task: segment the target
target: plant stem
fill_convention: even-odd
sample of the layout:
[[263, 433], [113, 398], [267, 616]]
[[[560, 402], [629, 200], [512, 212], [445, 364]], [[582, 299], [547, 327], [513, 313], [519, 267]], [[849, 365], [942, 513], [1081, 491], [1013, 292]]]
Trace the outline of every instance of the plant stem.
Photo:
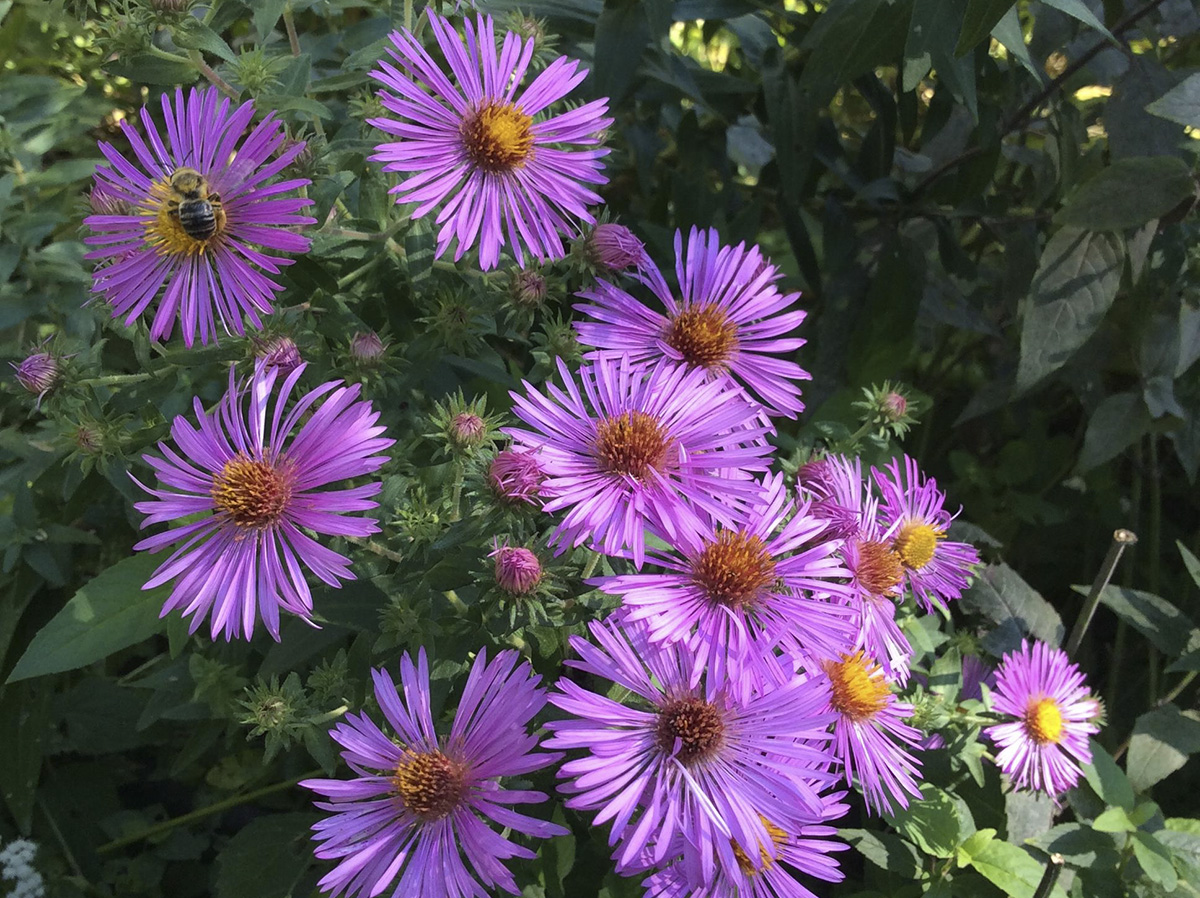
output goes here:
[[394, 551], [373, 540], [349, 536], [343, 537], [349, 542], [367, 549], [368, 551], [395, 562], [400, 562], [404, 560], [404, 556], [400, 553]]
[[1047, 864], [1044, 874], [1034, 893], [1032, 898], [1048, 898], [1054, 888], [1065, 861], [1064, 857], [1057, 853], [1052, 853]]
[[404, 24], [405, 30], [411, 33], [413, 22], [413, 0], [404, 0]]
[[237, 100], [241, 95], [206, 63], [198, 50], [193, 49], [188, 51], [188, 58], [198, 71], [222, 92], [232, 99]]
[[[1149, 565], [1148, 580], [1149, 591], [1158, 596], [1160, 585], [1160, 563], [1161, 541], [1162, 503], [1161, 481], [1157, 437], [1153, 432], [1149, 437], [1149, 518], [1146, 522], [1146, 529], [1148, 545], [1147, 560]], [[1160, 658], [1157, 648], [1152, 644], [1148, 644], [1148, 699], [1152, 704], [1156, 699], [1160, 686]]]
[[601, 556], [599, 552], [590, 552], [589, 556], [582, 573], [582, 579], [585, 580], [592, 576], [597, 566]]
[[293, 11], [290, 2], [285, 5], [282, 17], [289, 42], [291, 52], [294, 57], [300, 57], [301, 51], [298, 36], [295, 27]]
[[75, 382], [81, 386], [106, 386], [133, 383], [154, 378], [154, 373], [143, 372], [145, 373], [117, 374], [85, 379]]
[[1099, 603], [1101, 594], [1108, 583], [1125, 549], [1137, 543], [1137, 536], [1131, 530], [1119, 529], [1113, 533], [1113, 541], [1092, 585], [1091, 589], [1077, 620], [1066, 647], [1067, 654], [1072, 657], [1077, 650]]
[[231, 797], [178, 817], [172, 818], [129, 835], [112, 841], [97, 848], [97, 854], [109, 853], [118, 849], [170, 831], [177, 827], [255, 800], [270, 794], [291, 788], [304, 779], [322, 774], [323, 770], [317, 769], [285, 781], [267, 786], [239, 796]]

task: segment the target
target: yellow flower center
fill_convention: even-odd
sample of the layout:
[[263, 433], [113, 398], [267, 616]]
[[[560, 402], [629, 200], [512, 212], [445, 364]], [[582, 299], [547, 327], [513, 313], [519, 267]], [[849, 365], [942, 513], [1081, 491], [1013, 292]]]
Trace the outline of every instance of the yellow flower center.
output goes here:
[[686, 308], [670, 322], [663, 337], [664, 342], [681, 354], [687, 363], [698, 367], [715, 368], [725, 365], [738, 347], [738, 329], [721, 308], [714, 304], [707, 304], [702, 306]]
[[926, 566], [933, 558], [939, 541], [945, 537], [945, 532], [926, 523], [914, 521], [903, 524], [894, 539], [892, 548], [905, 566], [913, 570], [919, 570]]
[[452, 760], [439, 751], [419, 752], [408, 751], [398, 764], [391, 780], [395, 791], [400, 797], [407, 809], [427, 820], [434, 820], [446, 817], [460, 804], [466, 792], [466, 767]]
[[[732, 842], [733, 853], [743, 874], [747, 876], [754, 876], [768, 869], [775, 861], [765, 845], [759, 845], [759, 864], [755, 866], [743, 849], [736, 842]], [[776, 851], [783, 846], [787, 838], [787, 833], [759, 814], [759, 819], [767, 831]]]
[[1053, 698], [1044, 698], [1031, 700], [1026, 710], [1024, 721], [1026, 732], [1037, 745], [1056, 744], [1061, 741], [1063, 730], [1063, 718], [1059, 706]]
[[653, 470], [662, 471], [667, 459], [669, 442], [663, 427], [654, 416], [640, 411], [630, 411], [606, 419], [600, 422], [597, 428], [596, 451], [601, 467], [608, 472], [630, 476], [639, 480], [644, 478]]
[[673, 752], [676, 740], [680, 740], [680, 748], [675, 756], [682, 764], [687, 765], [712, 757], [723, 745], [724, 723], [719, 709], [702, 699], [690, 697], [672, 701], [660, 709], [656, 729], [657, 745], [663, 752]]
[[708, 545], [692, 563], [692, 580], [704, 590], [711, 601], [728, 606], [738, 607], [755, 602], [762, 590], [776, 580], [776, 565], [760, 537], [741, 532], [721, 531], [716, 542]]
[[523, 166], [531, 156], [533, 151], [532, 118], [518, 110], [512, 103], [490, 101], [463, 122], [460, 131], [464, 151], [473, 164], [484, 171], [492, 173], [504, 173]]
[[152, 183], [148, 196], [141, 202], [145, 241], [161, 255], [198, 255], [219, 243], [226, 228], [227, 221], [224, 209], [216, 194], [211, 193], [205, 178], [193, 169], [180, 168], [171, 175]]
[[824, 668], [831, 681], [832, 691], [831, 704], [836, 711], [855, 722], [869, 720], [885, 708], [891, 690], [878, 665], [868, 659], [861, 650], [853, 655], [843, 655], [841, 661], [824, 661]]
[[901, 557], [883, 542], [859, 542], [859, 561], [856, 572], [856, 578], [859, 584], [872, 595], [883, 596], [893, 594], [900, 585], [903, 574], [903, 567]]
[[253, 460], [240, 453], [225, 463], [221, 472], [214, 476], [210, 492], [216, 510], [227, 515], [239, 527], [258, 530], [266, 529], [278, 523], [287, 507], [292, 495], [292, 477], [288, 464], [272, 465], [264, 461]]

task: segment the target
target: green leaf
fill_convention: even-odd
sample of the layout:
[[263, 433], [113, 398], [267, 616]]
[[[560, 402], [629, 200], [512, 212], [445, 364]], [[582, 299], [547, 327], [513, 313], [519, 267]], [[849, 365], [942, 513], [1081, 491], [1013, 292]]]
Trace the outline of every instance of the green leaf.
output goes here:
[[1200, 883], [1200, 820], [1181, 818], [1168, 818], [1165, 822], [1166, 828], [1154, 833], [1154, 837], [1170, 851], [1181, 877], [1192, 883]]
[[1100, 814], [1092, 823], [1092, 828], [1098, 832], [1107, 833], [1132, 832], [1136, 830], [1138, 825], [1131, 819], [1128, 812], [1123, 807], [1110, 807]]
[[181, 59], [177, 62], [146, 54], [137, 54], [105, 63], [105, 69], [111, 75], [129, 78], [137, 83], [156, 85], [186, 85], [194, 83], [199, 75], [195, 68], [189, 61]]
[[1200, 128], [1200, 74], [1193, 74], [1147, 106], [1146, 110], [1152, 114], [1186, 126]]
[[968, 0], [962, 28], [955, 51], [956, 55], [963, 56], [988, 37], [996, 25], [1015, 4], [1013, 0]]
[[1038, 792], [1029, 792], [1021, 790], [1009, 792], [1005, 796], [1005, 813], [1007, 822], [1006, 833], [1008, 841], [1015, 843], [1021, 843], [1045, 834], [1051, 827], [1055, 808], [1053, 800], [1048, 796]]
[[871, 863], [906, 880], [918, 880], [922, 872], [922, 859], [916, 847], [894, 834], [862, 829], [843, 829], [838, 832]]
[[217, 858], [216, 898], [289, 898], [295, 886], [313, 859], [309, 848], [310, 826], [316, 820], [313, 814], [289, 813], [261, 817], [252, 821], [238, 832], [223, 848]]
[[8, 683], [82, 667], [164, 631], [165, 624], [158, 615], [170, 591], [169, 585], [143, 591], [142, 587], [162, 560], [146, 553], [140, 553], [119, 562], [90, 581], [71, 598], [59, 613], [37, 633], [9, 676]]
[[1185, 566], [1188, 572], [1197, 586], [1200, 587], [1200, 560], [1181, 542], [1177, 540], [1176, 545], [1179, 550]]
[[905, 25], [909, 19], [909, 4], [895, 0], [845, 0], [828, 6], [804, 38], [802, 49], [811, 50], [811, 55], [805, 65], [798, 86], [798, 90], [809, 106], [818, 107], [826, 105], [840, 86], [901, 54], [907, 33]]
[[1173, 890], [1177, 882], [1177, 875], [1171, 859], [1171, 854], [1161, 842], [1149, 833], [1140, 831], [1132, 834], [1131, 838], [1136, 859], [1148, 877], [1161, 885], [1168, 891]]
[[1174, 156], [1119, 158], [1085, 182], [1075, 191], [1054, 219], [1056, 223], [1094, 231], [1117, 231], [1136, 227], [1159, 218], [1193, 195], [1195, 187], [1188, 165]]
[[992, 36], [1007, 50], [1009, 54], [1017, 59], [1027, 71], [1040, 81], [1044, 73], [1034, 64], [1025, 41], [1017, 7], [1013, 6], [1002, 16], [1000, 20], [991, 31]]
[[1076, 823], [1069, 823], [1056, 826], [1030, 842], [1048, 853], [1059, 853], [1066, 862], [1074, 866], [1102, 868], [1113, 866], [1120, 860], [1115, 841], [1110, 834], [1098, 832], [1087, 825]]
[[1082, 0], [1040, 0], [1046, 5], [1054, 8], [1100, 32], [1110, 40], [1116, 43], [1115, 38], [1104, 25], [1086, 5]]
[[643, 3], [606, 6], [595, 25], [595, 64], [592, 76], [595, 93], [610, 97], [610, 103], [618, 103], [634, 84], [643, 55], [652, 35]]
[[1050, 604], [1006, 564], [995, 564], [984, 569], [961, 599], [964, 609], [981, 613], [998, 625], [984, 639], [985, 647], [998, 656], [1019, 646], [1023, 637], [1029, 636], [1055, 646], [1060, 644], [1064, 635], [1064, 627], [1058, 614]]
[[[979, 846], [973, 846], [970, 839], [964, 846], [964, 852], [969, 847], [973, 850], [967, 851], [967, 861], [969, 865], [1007, 894], [1016, 898], [1031, 898], [1044, 874], [1044, 866], [1019, 847], [996, 839], [992, 839]], [[1067, 898], [1062, 888], [1056, 885], [1049, 894], [1056, 898]]]
[[[1109, 585], [1101, 593], [1100, 600], [1154, 644], [1159, 650], [1173, 658], [1181, 654], [1187, 649], [1192, 632], [1197, 628], [1194, 622], [1168, 601], [1156, 595], [1144, 591]], [[1072, 588], [1083, 595], [1087, 593], [1088, 587], [1076, 586]]]
[[1151, 417], [1142, 396], [1132, 392], [1109, 395], [1097, 407], [1089, 420], [1083, 443], [1076, 466], [1076, 472], [1082, 474], [1114, 458], [1142, 437], [1150, 427]]
[[259, 0], [253, 7], [253, 24], [260, 44], [265, 43], [267, 37], [277, 23], [289, 1], [290, 0]]
[[1100, 798], [1108, 805], [1133, 810], [1135, 800], [1134, 791], [1128, 778], [1108, 752], [1094, 740], [1089, 740], [1089, 745], [1092, 755], [1092, 762], [1083, 766], [1083, 772], [1088, 782]]
[[25, 683], [5, 688], [0, 695], [0, 756], [5, 760], [0, 766], [0, 792], [21, 833], [29, 834], [45, 748], [50, 734], [50, 704], [53, 693], [48, 683]]
[[212, 29], [196, 18], [188, 17], [183, 19], [181, 25], [174, 31], [173, 36], [177, 45], [184, 48], [202, 50], [217, 56], [228, 62], [236, 62], [237, 57], [222, 38]]
[[1200, 719], [1195, 712], [1184, 712], [1171, 703], [1141, 715], [1136, 721], [1130, 742], [1127, 769], [1130, 781], [1136, 790], [1143, 791], [1185, 765], [1189, 756], [1200, 749]]
[[1016, 387], [1018, 393], [1025, 392], [1064, 364], [1070, 357], [1095, 331], [1116, 296], [1124, 263], [1123, 242], [1119, 235], [1084, 231], [1073, 228], [1061, 228], [1048, 242], [1042, 254], [1030, 291], [1023, 319]]
[[902, 72], [902, 90], [912, 91], [929, 72], [933, 65], [934, 51], [950, 53], [955, 45], [960, 23], [955, 15], [949, 14], [941, 0], [915, 0], [904, 50], [904, 60]]
[[893, 826], [925, 853], [942, 858], [953, 857], [959, 842], [960, 825], [956, 802], [948, 793], [929, 783], [925, 783], [920, 787], [923, 797], [921, 801], [911, 801], [907, 808], [902, 809], [888, 818]]

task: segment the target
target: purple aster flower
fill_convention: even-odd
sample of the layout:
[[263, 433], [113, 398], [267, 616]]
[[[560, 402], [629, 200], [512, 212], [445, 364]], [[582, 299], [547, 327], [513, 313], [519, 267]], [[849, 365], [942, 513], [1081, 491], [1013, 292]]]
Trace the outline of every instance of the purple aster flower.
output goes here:
[[372, 365], [378, 363], [388, 348], [376, 332], [370, 331], [366, 332], [356, 332], [350, 340], [350, 355], [353, 360], [363, 365]]
[[262, 359], [266, 365], [280, 368], [285, 373], [292, 370], [303, 362], [298, 346], [292, 339], [285, 335], [276, 335], [265, 339], [257, 338], [252, 339], [256, 357]]
[[922, 797], [917, 784], [920, 762], [904, 748], [918, 747], [923, 735], [901, 719], [912, 716], [912, 705], [897, 701], [882, 668], [859, 651], [838, 661], [826, 661], [823, 666], [831, 684], [830, 708], [838, 714], [834, 728], [835, 750], [842, 763], [846, 782], [851, 785], [856, 778], [869, 811], [893, 813], [897, 806], [907, 808], [909, 795], [918, 799]]
[[962, 657], [962, 670], [961, 674], [962, 684], [958, 695], [962, 699], [982, 700], [983, 695], [982, 686], [986, 684], [991, 690], [995, 684], [995, 669], [977, 655], [967, 654]]
[[607, 100], [596, 100], [558, 115], [545, 115], [547, 109], [572, 91], [587, 75], [577, 62], [560, 56], [520, 91], [520, 84], [530, 65], [535, 42], [510, 31], [497, 52], [491, 16], [464, 22], [466, 44], [448, 21], [429, 10], [430, 29], [452, 74], [448, 76], [409, 31], [392, 32], [390, 52], [400, 69], [382, 60], [371, 76], [385, 86], [379, 95], [383, 106], [401, 119], [373, 118], [370, 123], [400, 140], [379, 145], [372, 159], [385, 163], [384, 170], [411, 174], [394, 189], [398, 203], [417, 203], [412, 218], [422, 217], [440, 205], [436, 253], [440, 257], [454, 240], [456, 261], [478, 242], [482, 269], [496, 267], [501, 248], [506, 246], [523, 267], [525, 249], [542, 261], [564, 256], [563, 235], [578, 234], [573, 220], [594, 221], [587, 207], [602, 200], [588, 185], [605, 183], [601, 160], [609, 151], [599, 147], [603, 132], [613, 121], [606, 117]]
[[375, 896], [384, 892], [400, 876], [392, 895], [428, 898], [483, 898], [495, 886], [517, 895], [517, 884], [503, 861], [511, 857], [532, 858], [535, 853], [495, 831], [492, 824], [538, 838], [568, 834], [563, 827], [516, 812], [511, 805], [543, 802], [547, 796], [542, 792], [502, 788], [500, 777], [523, 777], [556, 761], [561, 755], [536, 752], [539, 737], [527, 733], [528, 724], [547, 701], [539, 679], [513, 650], [500, 652], [489, 664], [485, 649], [478, 652], [447, 738], [438, 738], [431, 711], [428, 663], [422, 647], [415, 668], [408, 654], [401, 657], [402, 698], [385, 670], [373, 671], [375, 697], [394, 735], [390, 738], [365, 714], [351, 714], [330, 733], [358, 778], [348, 780], [306, 779], [299, 784], [330, 800], [315, 805], [333, 815], [315, 824], [316, 857], [339, 861], [318, 885], [335, 895]]
[[676, 850], [675, 834], [687, 835], [685, 852], [707, 880], [719, 865], [736, 870], [735, 846], [754, 858], [764, 849], [773, 857], [776, 849], [763, 820], [793, 833], [823, 811], [817, 789], [832, 784], [831, 757], [824, 749], [832, 716], [826, 712], [829, 691], [822, 680], [793, 676], [768, 689], [754, 689], [742, 681], [706, 671], [697, 679], [695, 659], [682, 644], [651, 644], [643, 627], [594, 621], [589, 627], [596, 646], [576, 636], [570, 639], [581, 660], [566, 663], [629, 689], [633, 705], [625, 705], [561, 678], [549, 700], [572, 717], [547, 724], [555, 732], [547, 747], [586, 750], [586, 756], [563, 763], [558, 775], [570, 781], [559, 788], [572, 795], [566, 806], [596, 811], [595, 825], [611, 821], [610, 844], [617, 846], [618, 873], [660, 864]]
[[1056, 797], [1077, 784], [1081, 771], [1079, 765], [1092, 762], [1088, 736], [1097, 732], [1098, 703], [1086, 687], [1084, 676], [1063, 650], [1051, 647], [1044, 643], [1023, 641], [1020, 650], [1005, 655], [996, 674], [996, 684], [992, 694], [993, 710], [1016, 719], [984, 729], [984, 734], [1000, 748], [995, 761], [1016, 787], [1037, 791]]
[[653, 642], [687, 641], [699, 665], [721, 675], [755, 674], [756, 663], [781, 644], [793, 654], [809, 657], [836, 657], [849, 648], [857, 634], [852, 610], [844, 603], [813, 596], [811, 592], [844, 593], [847, 589], [833, 580], [848, 576], [836, 557], [839, 541], [825, 539], [826, 525], [788, 498], [782, 474], [766, 476], [763, 496], [749, 507], [746, 521], [737, 528], [725, 528], [708, 521], [700, 540], [679, 539], [671, 553], [650, 550], [649, 559], [667, 570], [660, 574], [642, 573], [588, 581], [608, 593], [622, 596], [628, 619], [644, 621]]
[[281, 173], [304, 147], [300, 142], [267, 161], [286, 141], [283, 125], [272, 112], [241, 140], [255, 113], [252, 100], [230, 112], [230, 101], [213, 88], [175, 92], [174, 104], [165, 93], [161, 101], [167, 141], [163, 141], [147, 107], [142, 110], [146, 141], [126, 122], [120, 123], [136, 157], [136, 165], [104, 141], [98, 145], [111, 166], [97, 166], [96, 181], [110, 198], [130, 205], [126, 214], [95, 214], [84, 220], [95, 233], [84, 241], [95, 248], [85, 258], [108, 260], [93, 272], [93, 290], [106, 296], [115, 315], [131, 325], [161, 294], [150, 329], [151, 340], [167, 339], [179, 317], [186, 346], [192, 346], [198, 332], [202, 345], [216, 339], [216, 318], [226, 332], [244, 334], [243, 316], [261, 328], [260, 313], [271, 313], [271, 297], [284, 288], [272, 277], [292, 261], [260, 251], [306, 252], [311, 241], [292, 230], [316, 221], [295, 213], [312, 203], [309, 199], [281, 195], [311, 183], [303, 178], [267, 185], [268, 180]]
[[567, 392], [547, 383], [545, 396], [526, 383], [526, 395], [513, 394], [515, 415], [534, 429], [506, 428], [518, 448], [534, 451], [547, 478], [542, 487], [547, 512], [569, 509], [551, 538], [561, 549], [587, 541], [609, 555], [631, 546], [636, 565], [642, 566], [646, 525], [654, 527], [670, 541], [701, 541], [705, 527], [702, 515], [710, 516], [726, 526], [736, 526], [762, 488], [748, 473], [767, 469], [771, 448], [763, 439], [768, 427], [739, 388], [724, 380], [708, 380], [704, 372], [665, 362], [651, 368], [633, 365], [628, 357], [603, 356], [583, 366], [578, 374], [583, 393], [561, 359], [558, 368]]
[[755, 857], [735, 845], [732, 850], [738, 864], [736, 869], [718, 868], [715, 875], [706, 880], [687, 859], [690, 852], [685, 853], [683, 836], [678, 836], [678, 860], [654, 872], [641, 883], [646, 890], [645, 898], [759, 898], [818, 898], [814, 893], [794, 877], [792, 870], [829, 882], [841, 882], [845, 877], [830, 853], [849, 849], [848, 845], [835, 839], [838, 829], [825, 824], [845, 815], [849, 807], [841, 801], [845, 792], [820, 796], [823, 808], [811, 824], [802, 825], [789, 832], [767, 821], [764, 825], [771, 839], [772, 851], [761, 849]]
[[585, 259], [594, 266], [604, 271], [618, 271], [643, 265], [648, 259], [644, 245], [628, 227], [616, 223], [606, 222], [595, 226], [584, 241], [583, 252]]
[[882, 471], [873, 468], [872, 473], [884, 499], [880, 515], [891, 534], [891, 546], [903, 565], [906, 580], [914, 595], [928, 611], [945, 609], [947, 601], [959, 598], [969, 582], [972, 569], [980, 560], [977, 550], [969, 544], [944, 540], [953, 516], [944, 510], [945, 494], [938, 490], [934, 480], [924, 478], [915, 461], [906, 455], [902, 472], [899, 460], [894, 460]]
[[38, 351], [31, 354], [19, 363], [10, 363], [17, 381], [29, 394], [36, 397], [35, 407], [40, 407], [40, 403], [44, 397], [61, 383], [63, 375], [59, 358], [50, 352]]
[[643, 273], [634, 276], [650, 289], [665, 308], [666, 313], [650, 308], [619, 287], [602, 280], [577, 296], [589, 301], [574, 307], [596, 320], [576, 322], [581, 344], [627, 353], [636, 361], [651, 361], [666, 357], [720, 378], [728, 375], [751, 392], [769, 412], [793, 417], [804, 408], [796, 381], [812, 377], [789, 358], [806, 340], [785, 337], [803, 321], [807, 313], [793, 308], [799, 293], [781, 294], [774, 284], [781, 276], [777, 268], [764, 259], [757, 247], [722, 247], [716, 230], [702, 232], [693, 228], [689, 235], [687, 254], [683, 252], [681, 231], [675, 235], [676, 273], [682, 292], [677, 299], [656, 267], [647, 263]]
[[505, 449], [498, 454], [489, 465], [486, 476], [489, 484], [496, 495], [510, 503], [517, 504], [521, 503], [538, 506], [541, 489], [546, 476], [539, 464], [536, 454], [532, 452], [524, 452], [513, 449]]
[[501, 543], [498, 538], [494, 542], [494, 551], [488, 555], [494, 559], [494, 577], [497, 584], [505, 591], [513, 595], [529, 595], [541, 580], [543, 572], [540, 561], [535, 553], [528, 548]]
[[830, 522], [831, 531], [844, 539], [840, 552], [841, 560], [850, 573], [851, 600], [861, 616], [857, 646], [881, 663], [887, 676], [902, 683], [907, 681], [911, 646], [896, 622], [896, 599], [902, 592], [904, 568], [900, 557], [891, 544], [892, 531], [885, 529], [879, 513], [878, 500], [871, 492], [869, 482], [864, 478], [860, 460], [837, 455], [822, 459], [818, 476], [809, 478], [805, 484], [815, 499], [811, 508], [814, 515]]
[[214, 411], [206, 415], [199, 399], [194, 399], [197, 427], [181, 415], [172, 423], [173, 448], [162, 442], [157, 445], [164, 458], [142, 456], [158, 474], [159, 489], [138, 485], [155, 498], [134, 505], [147, 516], [141, 527], [187, 518], [188, 522], [138, 542], [133, 548], [156, 552], [169, 545], [179, 545], [145, 585], [146, 589], [177, 580], [161, 614], [179, 608], [192, 618], [190, 629], [193, 633], [210, 613], [212, 637], [250, 637], [259, 615], [271, 636], [278, 641], [280, 608], [310, 620], [313, 602], [304, 567], [330, 586], [339, 587], [339, 579], [353, 579], [349, 559], [315, 541], [304, 531], [362, 538], [379, 531], [375, 520], [346, 513], [371, 510], [382, 483], [319, 491], [334, 482], [375, 472], [389, 459], [381, 453], [391, 445], [370, 402], [358, 401], [359, 387], [328, 382], [304, 395], [285, 415], [287, 401], [306, 367], [303, 363], [286, 375], [259, 360], [247, 389], [239, 389], [231, 367], [228, 391]]

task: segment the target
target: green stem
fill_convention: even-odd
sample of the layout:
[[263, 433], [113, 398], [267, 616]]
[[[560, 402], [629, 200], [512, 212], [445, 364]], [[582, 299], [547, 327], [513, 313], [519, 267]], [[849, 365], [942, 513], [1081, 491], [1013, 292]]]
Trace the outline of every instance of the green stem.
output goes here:
[[156, 375], [152, 373], [137, 373], [133, 374], [124, 374], [110, 375], [93, 378], [84, 379], [76, 382], [78, 386], [107, 386], [133, 383], [151, 379]]
[[1044, 874], [1034, 893], [1032, 898], [1048, 898], [1052, 892], [1056, 883], [1065, 861], [1062, 855], [1057, 853], [1052, 853], [1047, 864]]
[[454, 482], [452, 494], [450, 521], [455, 522], [461, 520], [461, 500], [465, 476], [465, 466], [460, 462], [454, 462]]
[[166, 833], [179, 826], [188, 824], [212, 815], [253, 801], [270, 794], [291, 788], [304, 779], [324, 773], [320, 768], [285, 781], [267, 786], [239, 796], [231, 797], [178, 817], [172, 818], [139, 831], [107, 843], [96, 849], [98, 854], [105, 854], [135, 843]]
[[589, 556], [582, 573], [582, 579], [585, 580], [591, 577], [597, 566], [601, 556], [599, 552], [590, 552]]
[[75, 876], [86, 882], [86, 879], [57, 822], [51, 813], [43, 798], [39, 795], [36, 800], [36, 804], [45, 817], [56, 840]]
[[450, 590], [443, 594], [454, 610], [460, 615], [466, 615], [469, 610], [463, 601], [457, 595], [456, 591]]
[[1125, 549], [1137, 543], [1137, 537], [1131, 530], [1119, 529], [1113, 533], [1113, 541], [1092, 585], [1091, 589], [1077, 620], [1065, 650], [1069, 656], [1074, 656], [1080, 644], [1100, 600], [1100, 596], [1107, 585]]
[[411, 33], [413, 24], [413, 0], [404, 0], [404, 24], [405, 30]]
[[[1158, 596], [1160, 587], [1161, 526], [1162, 518], [1162, 495], [1157, 436], [1152, 433], [1149, 437], [1149, 518], [1145, 525], [1148, 539], [1148, 581], [1149, 591]], [[1152, 644], [1148, 644], [1148, 699], [1153, 704], [1160, 689], [1160, 660], [1158, 651]]]
[[291, 52], [294, 57], [299, 57], [301, 53], [298, 37], [295, 26], [293, 10], [290, 2], [285, 5], [282, 17], [289, 42]]
[[144, 51], [154, 57], [173, 62], [185, 64], [190, 64], [191, 60], [185, 56], [165, 51], [155, 46], [151, 45]]
[[400, 553], [394, 551], [373, 540], [349, 536], [343, 537], [349, 542], [367, 549], [368, 551], [395, 562], [400, 562], [404, 560], [404, 556]]
[[313, 718], [311, 718], [309, 722], [314, 725], [324, 724], [343, 716], [349, 709], [348, 705], [344, 704], [337, 708]]
[[199, 72], [223, 93], [232, 99], [237, 100], [240, 96], [238, 92], [220, 76], [206, 63], [198, 50], [193, 49], [188, 51], [188, 58]]

